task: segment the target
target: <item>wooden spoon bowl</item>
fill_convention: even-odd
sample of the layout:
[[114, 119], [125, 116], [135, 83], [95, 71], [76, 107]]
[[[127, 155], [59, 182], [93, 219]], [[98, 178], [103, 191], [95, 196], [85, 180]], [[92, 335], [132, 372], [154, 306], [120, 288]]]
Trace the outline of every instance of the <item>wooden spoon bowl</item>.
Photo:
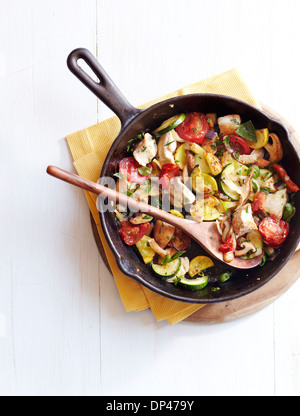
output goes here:
[[[61, 180], [90, 192], [107, 197], [113, 201], [115, 201], [122, 205], [128, 206], [130, 210], [135, 212], [139, 211], [170, 224], [181, 230], [188, 235], [210, 255], [218, 260], [227, 264], [224, 260], [222, 252], [220, 250], [221, 240], [215, 222], [205, 222], [199, 223], [190, 220], [182, 219], [150, 205], [140, 202], [114, 190], [88, 180], [54, 166], [50, 166], [46, 169], [48, 174]], [[256, 267], [261, 263], [262, 255], [253, 259], [245, 260], [235, 257], [229, 266], [239, 269], [250, 269]]]

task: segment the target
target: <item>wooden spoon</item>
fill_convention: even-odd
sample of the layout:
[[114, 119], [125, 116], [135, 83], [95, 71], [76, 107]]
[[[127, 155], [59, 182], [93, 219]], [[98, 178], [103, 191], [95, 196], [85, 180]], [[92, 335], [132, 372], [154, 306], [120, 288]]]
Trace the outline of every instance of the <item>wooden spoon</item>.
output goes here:
[[157, 208], [147, 204], [138, 201], [125, 195], [106, 187], [83, 178], [54, 166], [50, 166], [46, 169], [48, 174], [61, 180], [95, 194], [101, 195], [128, 207], [136, 212], [140, 211], [153, 217], [168, 223], [180, 229], [198, 243], [206, 251], [215, 258], [231, 267], [242, 269], [249, 269], [258, 266], [262, 260], [262, 255], [250, 260], [243, 260], [237, 257], [232, 262], [228, 263], [224, 261], [222, 252], [220, 251], [221, 239], [215, 222], [204, 222], [200, 223], [190, 220], [182, 219]]

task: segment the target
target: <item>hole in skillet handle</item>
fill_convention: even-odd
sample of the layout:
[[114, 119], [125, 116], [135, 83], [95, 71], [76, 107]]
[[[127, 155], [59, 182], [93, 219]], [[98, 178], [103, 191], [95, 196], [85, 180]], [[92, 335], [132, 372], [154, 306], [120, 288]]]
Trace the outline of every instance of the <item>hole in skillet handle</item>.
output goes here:
[[[67, 60], [68, 67], [73, 74], [110, 109], [117, 115], [121, 122], [122, 128], [123, 130], [142, 110], [136, 108], [131, 105], [111, 79], [91, 52], [84, 48], [79, 48], [71, 52]], [[88, 71], [84, 71], [84, 66], [88, 65]], [[90, 70], [93, 72], [94, 76], [90, 76]], [[95, 76], [100, 81], [98, 82], [95, 81]], [[82, 64], [80, 66], [78, 61]]]

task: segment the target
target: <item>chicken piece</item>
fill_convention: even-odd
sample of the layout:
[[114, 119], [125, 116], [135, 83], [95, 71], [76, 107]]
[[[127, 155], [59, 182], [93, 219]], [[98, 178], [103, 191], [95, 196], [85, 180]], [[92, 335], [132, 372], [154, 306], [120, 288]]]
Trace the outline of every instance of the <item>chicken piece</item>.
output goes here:
[[187, 204], [192, 204], [195, 200], [196, 198], [192, 191], [183, 183], [180, 177], [176, 177], [171, 180], [170, 193], [170, 200], [173, 205], [177, 207], [182, 207]]
[[252, 212], [251, 204], [249, 203], [248, 203], [236, 211], [233, 216], [232, 227], [237, 239], [247, 233], [253, 230], [257, 230], [258, 229], [253, 217]]
[[175, 232], [175, 228], [174, 226], [164, 222], [160, 220], [157, 220], [155, 224], [154, 230], [153, 233], [154, 238], [157, 244], [163, 249], [167, 246], [172, 239]]
[[229, 115], [222, 117], [218, 118], [218, 123], [220, 130], [221, 135], [227, 135], [234, 134], [237, 129], [241, 123], [241, 118], [240, 116], [236, 114], [231, 114], [233, 115]]
[[135, 159], [141, 166], [145, 166], [152, 161], [152, 159], [156, 157], [157, 151], [157, 145], [155, 139], [148, 133], [146, 133], [143, 139], [138, 145], [135, 149], [133, 153], [133, 156]]
[[271, 216], [279, 220], [281, 220], [282, 219], [285, 206], [288, 201], [288, 197], [287, 190], [285, 189], [272, 194], [267, 195], [266, 201], [262, 210], [263, 214], [267, 216]]
[[169, 163], [175, 164], [175, 160], [174, 155], [175, 152], [177, 147], [177, 143], [174, 139], [170, 131], [168, 133], [162, 136], [161, 137], [158, 144], [157, 154], [157, 158], [159, 162], [163, 165]]

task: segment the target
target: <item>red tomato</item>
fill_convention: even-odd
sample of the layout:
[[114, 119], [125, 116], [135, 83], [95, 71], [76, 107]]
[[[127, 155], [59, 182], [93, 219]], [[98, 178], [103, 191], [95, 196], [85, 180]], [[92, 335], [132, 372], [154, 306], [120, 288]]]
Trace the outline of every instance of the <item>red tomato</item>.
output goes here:
[[229, 253], [234, 251], [234, 241], [232, 235], [225, 243], [221, 245], [220, 250], [224, 253]]
[[187, 249], [191, 246], [191, 238], [179, 229], [177, 229], [176, 228], [175, 233], [172, 239], [172, 243], [175, 248], [180, 251], [183, 251]]
[[250, 155], [251, 151], [244, 139], [235, 134], [236, 135], [232, 135], [228, 136], [230, 137], [229, 143], [231, 148], [237, 153], [241, 155]]
[[282, 166], [278, 165], [272, 165], [273, 169], [278, 173], [282, 181], [286, 183], [288, 189], [292, 192], [297, 192], [300, 190], [298, 186], [291, 180], [287, 173]]
[[170, 180], [175, 177], [179, 175], [180, 168], [175, 164], [173, 164], [169, 163], [171, 164], [166, 164], [162, 166], [160, 177], [161, 181], [160, 180], [161, 185], [164, 190], [169, 188], [170, 184]]
[[263, 238], [263, 242], [273, 248], [277, 248], [281, 246], [281, 245], [286, 239], [289, 233], [289, 225], [285, 221], [276, 219], [271, 217], [267, 217], [260, 223], [259, 227], [259, 231]]
[[267, 194], [264, 192], [258, 192], [254, 197], [252, 205], [251, 203], [253, 213], [257, 213], [261, 210], [263, 209], [267, 199]]
[[136, 225], [131, 224], [129, 221], [122, 221], [121, 224], [120, 233], [122, 238], [127, 245], [131, 246], [135, 244], [142, 239], [142, 237], [146, 234], [148, 229], [148, 228], [152, 226], [148, 223], [147, 223]]
[[186, 118], [176, 129], [177, 134], [183, 139], [189, 141], [194, 142], [198, 144], [202, 144], [205, 139], [205, 136], [208, 131], [210, 127], [206, 120], [205, 115], [197, 112], [195, 112], [186, 114]]
[[139, 163], [132, 157], [128, 157], [123, 159], [122, 159], [119, 165], [120, 172], [125, 176], [130, 183], [134, 183], [141, 184], [143, 183], [150, 178], [152, 171], [152, 165], [148, 163], [147, 167], [150, 171], [149, 175], [145, 176], [140, 174], [138, 171], [139, 167], [143, 171], [143, 167], [139, 165]]

